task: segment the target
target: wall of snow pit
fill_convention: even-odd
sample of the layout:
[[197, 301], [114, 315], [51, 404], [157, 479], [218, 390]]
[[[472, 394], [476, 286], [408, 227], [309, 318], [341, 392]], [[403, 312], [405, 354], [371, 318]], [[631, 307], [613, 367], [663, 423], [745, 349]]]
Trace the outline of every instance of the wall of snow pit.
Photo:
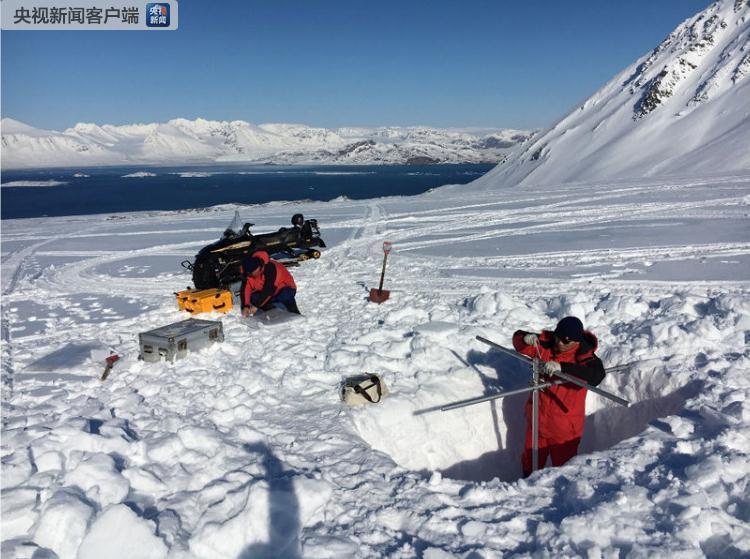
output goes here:
[[508, 481], [521, 477], [519, 459], [523, 444], [525, 425], [523, 408], [528, 395], [518, 395], [447, 412], [438, 411], [441, 405], [487, 394], [527, 387], [530, 376], [528, 365], [474, 340], [479, 334], [510, 348], [511, 333], [518, 327], [533, 330], [554, 325], [557, 319], [571, 314], [583, 317], [586, 325], [600, 337], [600, 354], [606, 365], [639, 362], [623, 372], [608, 375], [601, 388], [630, 400], [632, 405], [627, 409], [589, 392], [586, 429], [579, 453], [604, 450], [642, 431], [655, 419], [679, 413], [687, 401], [699, 392], [702, 382], [698, 369], [707, 352], [715, 354], [719, 342], [738, 343], [737, 320], [746, 319], [748, 309], [736, 314], [732, 306], [748, 304], [731, 299], [677, 294], [659, 298], [640, 293], [620, 295], [598, 292], [551, 298], [531, 305], [501, 293], [486, 293], [466, 301], [458, 313], [458, 322], [425, 322], [401, 333], [397, 341], [398, 333], [380, 334], [379, 344], [398, 349], [401, 359], [383, 376], [393, 394], [380, 404], [350, 410], [358, 433], [370, 446], [391, 456], [397, 464], [416, 471], [440, 471], [447, 477], [477, 481], [495, 478]]

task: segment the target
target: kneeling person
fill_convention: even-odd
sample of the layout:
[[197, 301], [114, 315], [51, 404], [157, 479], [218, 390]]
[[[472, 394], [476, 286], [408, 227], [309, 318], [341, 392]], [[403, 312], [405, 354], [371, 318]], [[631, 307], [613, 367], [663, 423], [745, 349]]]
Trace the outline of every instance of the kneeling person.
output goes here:
[[289, 312], [300, 314], [295, 298], [296, 292], [296, 285], [292, 276], [284, 266], [278, 262], [271, 259], [266, 251], [258, 251], [243, 259], [241, 264], [243, 279], [241, 287], [241, 297], [242, 315], [245, 317], [253, 315], [259, 310], [268, 310], [281, 303]]

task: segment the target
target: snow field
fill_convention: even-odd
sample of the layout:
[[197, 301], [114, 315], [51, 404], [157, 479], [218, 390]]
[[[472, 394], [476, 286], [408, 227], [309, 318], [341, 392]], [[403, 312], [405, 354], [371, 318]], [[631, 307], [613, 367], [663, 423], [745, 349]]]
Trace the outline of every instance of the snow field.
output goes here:
[[[565, 186], [567, 204], [554, 192], [521, 189], [492, 193], [450, 188], [420, 197], [240, 208], [260, 232], [284, 225], [297, 210], [318, 219], [328, 248], [322, 258], [293, 269], [305, 318], [279, 327], [248, 329], [235, 314], [205, 316], [223, 322], [225, 341], [172, 364], [137, 361], [137, 333], [186, 318], [176, 308], [172, 294], [190, 281], [178, 263], [221, 234], [235, 208], [189, 213], [131, 214], [118, 221], [104, 218], [9, 221], [3, 224], [3, 409], [2, 474], [3, 556], [114, 557], [383, 557], [612, 556], [622, 554], [728, 557], [748, 554], [749, 358], [746, 342], [750, 328], [746, 242], [748, 178], [735, 177], [654, 186], [653, 182]], [[523, 395], [448, 412], [434, 410], [442, 404], [527, 385], [527, 366], [474, 340], [479, 334], [508, 347], [514, 329], [543, 329], [574, 313], [598, 336], [606, 366], [638, 362], [623, 372], [608, 375], [601, 387], [634, 402], [627, 410], [589, 393], [586, 432], [580, 455], [562, 468], [543, 470], [521, 481], [519, 459], [523, 436]], [[98, 342], [123, 355], [106, 382], [98, 381], [104, 365], [92, 358], [48, 376], [25, 369], [30, 363], [68, 343]], [[380, 405], [346, 409], [337, 398], [341, 378], [365, 372], [380, 373], [393, 394]], [[367, 290], [379, 280], [382, 240], [394, 241], [385, 281], [392, 298], [381, 306], [366, 302]], [[735, 281], [714, 281], [715, 267], [700, 263], [718, 249], [725, 251]], [[593, 220], [605, 230], [615, 219], [648, 234], [611, 240], [590, 227]], [[661, 280], [657, 264], [685, 261], [683, 280]], [[718, 220], [708, 233], [680, 226], [689, 215]], [[598, 215], [573, 201], [596, 198]], [[575, 259], [577, 242], [595, 245]], [[690, 196], [691, 207], [676, 207], [672, 201]], [[623, 207], [622, 190], [638, 193]], [[717, 203], [717, 187], [730, 192]], [[650, 203], [648, 221], [638, 210]]]

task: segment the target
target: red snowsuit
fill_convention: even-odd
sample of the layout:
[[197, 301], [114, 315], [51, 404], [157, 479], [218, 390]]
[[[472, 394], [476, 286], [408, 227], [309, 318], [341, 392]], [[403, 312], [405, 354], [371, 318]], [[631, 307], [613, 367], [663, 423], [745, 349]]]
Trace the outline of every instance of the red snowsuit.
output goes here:
[[244, 274], [243, 283], [241, 289], [242, 308], [248, 307], [252, 304], [251, 299], [254, 293], [258, 293], [255, 306], [261, 308], [268, 304], [282, 289], [288, 288], [296, 291], [296, 285], [294, 279], [288, 271], [282, 264], [270, 259], [268, 253], [264, 251], [257, 251], [251, 256], [261, 259], [264, 264], [260, 274], [256, 277]]
[[[553, 466], [560, 466], [576, 455], [583, 432], [585, 417], [585, 402], [587, 390], [568, 382], [539, 391], [539, 449], [538, 453], [539, 467], [543, 468], [549, 455]], [[584, 338], [577, 347], [561, 353], [557, 351], [553, 331], [543, 330], [539, 335], [539, 356], [536, 347], [526, 344], [522, 338], [530, 332], [518, 331], [513, 334], [513, 345], [516, 351], [532, 358], [539, 358], [543, 361], [554, 361], [560, 363], [562, 372], [579, 378], [592, 386], [597, 386], [604, 378], [604, 367], [595, 353], [598, 346], [598, 340], [590, 331], [584, 331]], [[525, 447], [522, 457], [522, 465], [524, 478], [532, 473], [532, 397], [530, 396], [526, 406], [527, 425]]]

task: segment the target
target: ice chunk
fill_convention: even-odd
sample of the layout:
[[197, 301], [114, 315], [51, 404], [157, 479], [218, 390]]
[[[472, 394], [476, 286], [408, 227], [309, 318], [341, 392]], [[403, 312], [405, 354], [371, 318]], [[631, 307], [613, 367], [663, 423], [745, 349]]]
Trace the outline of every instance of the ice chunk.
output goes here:
[[25, 535], [36, 520], [37, 514], [34, 510], [38, 496], [38, 490], [31, 488], [24, 487], [15, 489], [3, 490], [1, 503], [2, 507], [2, 536], [4, 540], [19, 536]]
[[34, 540], [39, 544], [54, 551], [60, 559], [75, 559], [77, 551], [87, 531], [89, 522], [94, 513], [92, 506], [86, 502], [85, 497], [78, 492], [69, 488], [60, 489], [46, 502], [35, 531]]
[[100, 559], [104, 557], [111, 559], [164, 559], [167, 554], [167, 547], [161, 539], [154, 535], [154, 527], [152, 523], [137, 516], [131, 509], [124, 505], [114, 505], [103, 512], [94, 522], [89, 532], [85, 537], [79, 549], [78, 559]]
[[68, 472], [65, 477], [65, 483], [69, 485], [76, 485], [84, 491], [88, 497], [104, 507], [110, 504], [119, 503], [127, 496], [130, 486], [128, 481], [117, 471], [114, 459], [109, 455], [98, 453], [85, 458], [75, 469]]

